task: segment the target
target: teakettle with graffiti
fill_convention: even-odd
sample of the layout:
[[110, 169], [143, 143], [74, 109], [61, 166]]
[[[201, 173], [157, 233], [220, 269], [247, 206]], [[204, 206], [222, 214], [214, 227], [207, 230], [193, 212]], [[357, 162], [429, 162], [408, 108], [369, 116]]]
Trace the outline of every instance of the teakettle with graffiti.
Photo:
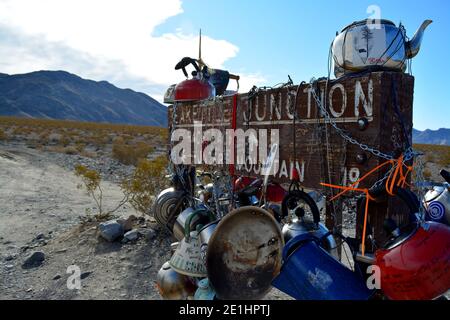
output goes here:
[[432, 20], [425, 20], [416, 32], [411, 40], [408, 40], [405, 29], [401, 24], [397, 27], [394, 23], [388, 20], [381, 19], [377, 20], [368, 19], [354, 22], [343, 29], [336, 37], [332, 45], [332, 51], [334, 62], [334, 73], [337, 78], [350, 73], [360, 72], [366, 70], [383, 70], [406, 71], [406, 61], [416, 56], [419, 51], [425, 30]]

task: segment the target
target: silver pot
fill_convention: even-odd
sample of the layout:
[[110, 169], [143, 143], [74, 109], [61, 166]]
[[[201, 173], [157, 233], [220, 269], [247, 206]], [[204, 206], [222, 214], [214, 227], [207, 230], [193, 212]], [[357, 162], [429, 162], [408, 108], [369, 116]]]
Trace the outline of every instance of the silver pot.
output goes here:
[[336, 37], [332, 44], [332, 48], [334, 63], [334, 73], [337, 78], [349, 73], [359, 72], [370, 69], [382, 69], [400, 71], [406, 71], [406, 60], [414, 57], [419, 51], [423, 37], [424, 31], [433, 20], [425, 20], [409, 42], [407, 39], [406, 33], [402, 25], [398, 27], [392, 22], [388, 20], [373, 20], [369, 19], [352, 23], [343, 29]]

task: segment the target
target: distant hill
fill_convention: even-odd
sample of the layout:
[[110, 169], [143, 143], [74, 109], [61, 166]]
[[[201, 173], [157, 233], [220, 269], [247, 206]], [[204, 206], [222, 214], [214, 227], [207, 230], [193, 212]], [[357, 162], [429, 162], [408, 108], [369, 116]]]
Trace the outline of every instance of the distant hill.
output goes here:
[[450, 129], [442, 128], [437, 130], [432, 130], [428, 129], [423, 131], [418, 131], [420, 130], [413, 129], [413, 142], [416, 143], [428, 144], [441, 145], [450, 145]]
[[39, 71], [26, 74], [14, 75], [8, 75], [0, 73], [0, 115], [85, 121], [160, 126], [167, 126], [167, 108], [146, 94], [127, 89], [120, 89], [105, 81], [98, 82], [84, 79], [64, 71]]

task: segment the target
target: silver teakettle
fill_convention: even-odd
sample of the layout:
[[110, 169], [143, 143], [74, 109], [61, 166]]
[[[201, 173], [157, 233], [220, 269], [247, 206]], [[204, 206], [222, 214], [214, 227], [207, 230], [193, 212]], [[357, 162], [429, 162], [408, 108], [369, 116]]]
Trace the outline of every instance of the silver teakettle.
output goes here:
[[[283, 201], [282, 206], [282, 212], [288, 213], [283, 216], [287, 216], [288, 222], [283, 226], [282, 231], [285, 243], [297, 236], [301, 234], [310, 233], [315, 237], [321, 239], [321, 246], [332, 256], [337, 259], [339, 259], [336, 241], [324, 224], [320, 222], [320, 212], [314, 200], [306, 193], [299, 190], [290, 191]], [[306, 212], [313, 216], [313, 220], [306, 216]], [[295, 218], [291, 216], [295, 214]]]
[[332, 45], [332, 49], [334, 64], [334, 73], [337, 78], [350, 73], [360, 72], [368, 69], [379, 70], [383, 70], [406, 71], [406, 60], [415, 57], [419, 51], [423, 37], [424, 31], [433, 20], [425, 20], [416, 32], [411, 40], [408, 40], [405, 29], [401, 23], [398, 27], [392, 22], [384, 19], [378, 20], [367, 19], [365, 20], [354, 22], [343, 29], [335, 38]]
[[157, 288], [162, 298], [166, 300], [184, 300], [190, 297], [194, 296], [197, 287], [195, 283], [192, 279], [185, 275], [179, 273], [174, 270], [170, 266], [169, 262], [163, 263], [163, 265], [159, 271], [158, 271], [156, 283]]

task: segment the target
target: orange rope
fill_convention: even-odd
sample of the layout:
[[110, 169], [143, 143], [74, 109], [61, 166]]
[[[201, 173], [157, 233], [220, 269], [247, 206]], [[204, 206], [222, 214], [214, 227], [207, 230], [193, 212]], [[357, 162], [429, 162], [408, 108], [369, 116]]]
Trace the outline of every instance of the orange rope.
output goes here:
[[[379, 165], [372, 169], [362, 177], [355, 182], [348, 186], [341, 186], [332, 184], [324, 183], [320, 183], [322, 186], [344, 190], [339, 193], [331, 198], [330, 201], [332, 201], [336, 199], [344, 194], [349, 191], [353, 191], [364, 192], [366, 196], [365, 211], [364, 216], [362, 240], [361, 244], [361, 248], [362, 256], [366, 255], [365, 254], [365, 244], [367, 224], [369, 204], [369, 200], [374, 200], [374, 198], [370, 196], [368, 188], [355, 188], [354, 186], [358, 184], [364, 180], [376, 171], [388, 164], [392, 164], [392, 168], [396, 168], [389, 175], [386, 181], [385, 185], [387, 193], [391, 196], [395, 195], [393, 192], [395, 186], [402, 187], [409, 185], [406, 181], [408, 174], [413, 171], [413, 167], [403, 164], [403, 154], [396, 160], [389, 160]], [[403, 172], [404, 165], [406, 168], [406, 172]]]

